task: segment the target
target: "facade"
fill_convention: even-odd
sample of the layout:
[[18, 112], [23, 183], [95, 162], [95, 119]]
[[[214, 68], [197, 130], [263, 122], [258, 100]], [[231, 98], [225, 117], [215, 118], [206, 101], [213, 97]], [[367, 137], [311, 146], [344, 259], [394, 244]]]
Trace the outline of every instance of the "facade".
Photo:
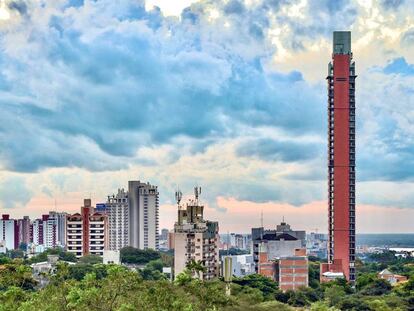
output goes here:
[[232, 276], [239, 277], [243, 277], [247, 275], [254, 274], [255, 272], [255, 266], [253, 258], [253, 255], [249, 254], [244, 255], [224, 256], [222, 258], [222, 271], [224, 271], [224, 263], [226, 258], [230, 258], [232, 265], [231, 263], [232, 270], [231, 272]]
[[3, 214], [1, 219], [0, 220], [0, 242], [4, 242], [1, 244], [8, 250], [10, 250], [17, 249], [19, 245], [18, 234], [17, 222], [13, 219], [10, 219], [9, 215], [7, 214]]
[[197, 190], [195, 200], [190, 200], [185, 206], [181, 206], [178, 201], [178, 220], [174, 226], [174, 265], [175, 277], [186, 269], [187, 264], [193, 260], [202, 263], [206, 270], [198, 276], [202, 279], [207, 280], [218, 277], [220, 268], [218, 244], [219, 242], [219, 232], [218, 222], [206, 221], [203, 214], [204, 206], [199, 204]]
[[307, 287], [309, 281], [308, 260], [305, 249], [297, 249], [295, 256], [283, 257], [278, 260], [277, 278], [279, 287], [282, 291], [295, 290], [301, 287]]
[[27, 245], [32, 241], [31, 222], [29, 216], [24, 216], [23, 219], [18, 219], [17, 224], [18, 222], [18, 236], [19, 244], [22, 243], [26, 244]]
[[294, 237], [299, 240], [300, 240], [301, 244], [301, 247], [306, 247], [306, 231], [302, 230], [295, 230], [291, 229], [291, 226], [284, 221], [283, 221], [278, 225], [277, 224], [276, 229], [265, 229], [262, 227], [256, 228], [252, 228], [252, 233], [251, 237], [253, 241], [253, 242], [261, 239], [261, 237], [267, 234], [276, 235], [280, 235], [286, 233]]
[[32, 241], [34, 245], [42, 245], [44, 244], [43, 231], [43, 220], [41, 219], [35, 219], [32, 224], [31, 226], [32, 228]]
[[[124, 247], [129, 246], [129, 216], [128, 193], [123, 189], [118, 189], [118, 193], [108, 197], [104, 210], [108, 218], [109, 246], [109, 250], [116, 251], [120, 250]], [[103, 210], [102, 208], [99, 210]]]
[[78, 258], [89, 254], [103, 256], [103, 252], [108, 249], [108, 229], [107, 216], [104, 214], [94, 212], [90, 199], [85, 199], [83, 208], [81, 206], [81, 214], [77, 213], [72, 215], [67, 215], [67, 238], [66, 245], [67, 251], [75, 254]]
[[50, 212], [49, 213], [49, 219], [54, 219], [53, 223], [54, 222], [56, 226], [56, 245], [58, 246], [65, 247], [66, 239], [66, 219], [67, 213], [65, 212], [60, 212], [52, 211]]
[[159, 195], [157, 187], [149, 184], [150, 183], [142, 183], [139, 181], [129, 181], [128, 186], [129, 224], [129, 245], [136, 248], [143, 249], [150, 249], [159, 250], [159, 215], [158, 217], [159, 209]]
[[279, 287], [282, 291], [295, 290], [301, 287], [307, 287], [309, 278], [308, 275], [308, 259], [306, 255], [306, 249], [298, 248], [292, 256], [273, 258], [269, 257], [268, 249], [266, 244], [261, 244], [259, 248], [259, 260], [257, 264], [258, 269], [257, 273], [278, 282]]
[[276, 259], [282, 257], [294, 256], [296, 249], [302, 248], [302, 241], [286, 233], [282, 233], [278, 234], [274, 233], [267, 233], [258, 238], [253, 241], [253, 256], [257, 273], [259, 271], [260, 253], [266, 252], [266, 261], [271, 261]]
[[321, 274], [326, 272], [343, 273], [347, 280], [355, 283], [355, 151], [355, 64], [352, 60], [351, 39], [351, 33], [347, 31], [335, 31], [333, 35], [333, 48], [332, 61], [328, 67], [328, 123], [329, 127], [328, 134], [328, 190], [329, 194], [328, 233], [328, 263], [321, 266]]
[[57, 220], [58, 219], [49, 217], [49, 215], [42, 215], [43, 227], [43, 237], [44, 245], [45, 249], [51, 248], [55, 248], [57, 245]]

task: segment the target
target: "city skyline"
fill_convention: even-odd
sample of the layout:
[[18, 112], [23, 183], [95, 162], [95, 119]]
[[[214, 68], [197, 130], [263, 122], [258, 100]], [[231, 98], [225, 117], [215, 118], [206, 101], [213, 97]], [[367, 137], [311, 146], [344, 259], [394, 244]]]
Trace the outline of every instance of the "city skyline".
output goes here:
[[283, 218], [294, 227], [312, 231], [327, 232], [326, 149], [326, 62], [330, 57], [332, 32], [336, 30], [352, 30], [354, 55], [358, 55], [357, 122], [357, 233], [397, 233], [414, 231], [410, 219], [414, 219], [414, 134], [412, 113], [414, 72], [414, 5], [403, 1], [362, 1], [314, 2], [318, 10], [304, 0], [270, 6], [270, 1], [174, 1], [126, 1], [122, 3], [79, 1], [48, 1], [42, 6], [35, 1], [0, 1], [0, 77], [1, 87], [0, 146], [0, 214], [10, 214], [12, 218], [30, 217], [37, 218], [51, 210], [73, 213], [79, 210], [84, 198], [91, 198], [93, 204], [106, 202], [107, 196], [128, 185], [128, 180], [144, 180], [159, 187], [159, 228], [172, 228], [176, 217], [174, 193], [177, 188], [189, 193], [194, 185], [201, 185], [205, 191], [201, 197], [207, 218], [219, 222], [221, 232], [248, 232], [250, 227], [260, 226], [260, 214], [263, 210], [265, 227], [276, 226]]

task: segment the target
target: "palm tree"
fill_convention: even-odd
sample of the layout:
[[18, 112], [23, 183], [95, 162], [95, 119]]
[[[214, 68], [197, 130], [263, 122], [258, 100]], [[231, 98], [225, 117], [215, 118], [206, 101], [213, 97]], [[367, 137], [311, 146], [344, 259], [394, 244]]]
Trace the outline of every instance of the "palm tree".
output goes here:
[[201, 279], [201, 275], [199, 274], [206, 272], [206, 268], [201, 260], [195, 261], [197, 260], [191, 259], [192, 260], [187, 263], [186, 267], [191, 273], [193, 276], [197, 276], [197, 278]]

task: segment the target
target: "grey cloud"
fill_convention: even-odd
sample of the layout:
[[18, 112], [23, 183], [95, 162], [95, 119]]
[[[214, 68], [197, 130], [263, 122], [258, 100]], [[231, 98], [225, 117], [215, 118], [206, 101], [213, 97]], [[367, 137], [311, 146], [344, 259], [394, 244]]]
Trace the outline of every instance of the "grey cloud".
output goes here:
[[0, 181], [0, 204], [2, 208], [13, 208], [21, 206], [25, 206], [30, 200], [32, 196], [32, 192], [28, 189], [24, 177], [9, 177]]

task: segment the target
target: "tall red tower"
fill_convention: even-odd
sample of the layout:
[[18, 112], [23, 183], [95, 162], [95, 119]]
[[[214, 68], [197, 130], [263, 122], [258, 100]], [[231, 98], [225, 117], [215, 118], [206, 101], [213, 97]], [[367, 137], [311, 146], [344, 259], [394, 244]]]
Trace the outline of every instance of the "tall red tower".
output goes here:
[[329, 208], [328, 217], [329, 221], [328, 256], [328, 264], [323, 265], [321, 271], [321, 279], [324, 272], [334, 272], [326, 275], [337, 276], [342, 273], [345, 278], [351, 282], [355, 282], [355, 78], [355, 64], [352, 60], [351, 41], [351, 33], [347, 31], [334, 31], [333, 36], [333, 48], [332, 61], [328, 67], [328, 166]]

